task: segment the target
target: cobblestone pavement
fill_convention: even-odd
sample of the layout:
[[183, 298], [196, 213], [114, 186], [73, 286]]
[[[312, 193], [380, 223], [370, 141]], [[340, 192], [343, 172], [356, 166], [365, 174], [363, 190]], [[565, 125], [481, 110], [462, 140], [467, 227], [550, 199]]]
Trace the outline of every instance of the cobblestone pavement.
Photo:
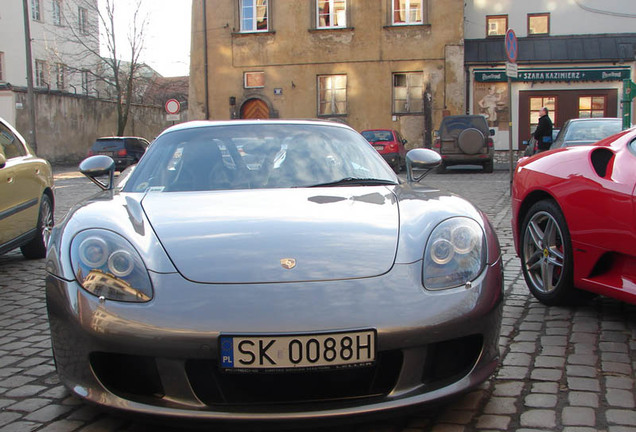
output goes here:
[[[585, 432], [589, 431], [636, 432], [636, 417], [634, 371], [636, 367], [636, 307], [608, 299], [596, 299], [584, 306], [546, 308], [530, 296], [523, 280], [518, 259], [514, 254], [510, 224], [509, 173], [497, 170], [494, 174], [452, 171], [444, 175], [431, 174], [425, 183], [466, 196], [488, 214], [496, 229], [503, 249], [505, 266], [505, 295], [504, 318], [500, 342], [502, 362], [497, 372], [477, 389], [444, 405], [424, 409], [406, 417], [393, 417], [379, 421], [319, 429], [341, 432], [459, 432], [504, 430]], [[80, 402], [61, 385], [55, 373], [50, 347], [43, 290], [44, 260], [25, 261], [17, 251], [0, 257], [0, 431], [92, 432], [111, 431], [176, 431], [188, 428], [145, 423], [142, 419], [111, 414]], [[70, 170], [56, 170], [56, 218], [60, 219], [74, 203], [97, 190], [90, 182]], [[205, 430], [215, 430], [212, 425]]]

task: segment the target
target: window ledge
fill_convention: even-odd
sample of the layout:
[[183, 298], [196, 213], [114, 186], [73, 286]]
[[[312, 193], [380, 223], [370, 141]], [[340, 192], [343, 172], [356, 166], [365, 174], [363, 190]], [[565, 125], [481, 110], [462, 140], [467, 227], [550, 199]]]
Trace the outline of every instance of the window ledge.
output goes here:
[[276, 32], [272, 30], [268, 31], [262, 31], [240, 32], [233, 32], [231, 33], [233, 37], [241, 37], [260, 36], [258, 35], [265, 36], [272, 36], [276, 34]]
[[326, 27], [324, 28], [312, 28], [307, 31], [310, 33], [314, 33], [333, 32], [351, 32], [355, 31], [353, 27]]
[[421, 23], [419, 24], [399, 24], [385, 25], [383, 28], [386, 30], [401, 29], [409, 29], [426, 28], [430, 28], [432, 24], [428, 23]]

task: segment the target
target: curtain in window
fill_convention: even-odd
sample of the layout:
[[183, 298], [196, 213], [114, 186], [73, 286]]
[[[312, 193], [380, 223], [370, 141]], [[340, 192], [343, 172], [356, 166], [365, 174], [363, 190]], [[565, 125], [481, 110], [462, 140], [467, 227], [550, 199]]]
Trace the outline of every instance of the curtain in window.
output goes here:
[[267, 13], [267, 0], [256, 0], [256, 20], [257, 30], [267, 30], [268, 26]]
[[393, 24], [405, 24], [422, 23], [423, 0], [393, 0]]
[[267, 0], [241, 0], [241, 30], [251, 32], [249, 31], [268, 30], [268, 7]]
[[346, 75], [334, 75], [332, 76], [323, 76], [319, 77], [319, 115], [325, 115], [346, 114]]
[[328, 0], [318, 0], [318, 27], [331, 27], [330, 12], [330, 6]]
[[318, 19], [317, 26], [318, 28], [333, 27], [346, 27], [346, 0], [317, 0], [317, 15]]

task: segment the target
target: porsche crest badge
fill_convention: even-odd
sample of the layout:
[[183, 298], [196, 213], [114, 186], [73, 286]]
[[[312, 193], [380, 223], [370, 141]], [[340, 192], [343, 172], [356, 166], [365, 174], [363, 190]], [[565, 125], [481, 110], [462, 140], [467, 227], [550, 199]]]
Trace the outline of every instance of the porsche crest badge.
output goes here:
[[284, 258], [280, 260], [281, 266], [285, 269], [293, 269], [296, 265], [296, 260], [292, 258]]

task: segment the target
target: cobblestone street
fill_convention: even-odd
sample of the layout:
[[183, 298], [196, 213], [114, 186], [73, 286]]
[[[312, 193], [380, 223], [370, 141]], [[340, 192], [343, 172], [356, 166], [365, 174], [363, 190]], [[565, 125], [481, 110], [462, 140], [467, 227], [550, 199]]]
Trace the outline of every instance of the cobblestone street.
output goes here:
[[[547, 431], [585, 432], [589, 431], [636, 432], [636, 387], [634, 377], [636, 366], [636, 306], [605, 298], [595, 299], [582, 306], [548, 308], [537, 302], [528, 292], [512, 242], [509, 179], [507, 170], [485, 175], [478, 171], [450, 171], [446, 174], [432, 174], [422, 182], [457, 193], [469, 199], [488, 214], [499, 236], [505, 264], [505, 296], [504, 317], [500, 340], [501, 364], [496, 373], [477, 389], [444, 405], [427, 408], [407, 416], [394, 417], [372, 422], [338, 426], [320, 429], [341, 432], [396, 432]], [[87, 431], [173, 431], [190, 429], [174, 426], [158, 426], [134, 417], [113, 414], [85, 404], [68, 392], [59, 382], [55, 372], [50, 345], [43, 286], [44, 260], [26, 261], [18, 250], [0, 257], [0, 432], [44, 431], [48, 432]], [[70, 169], [56, 169], [56, 220], [60, 220], [73, 204], [99, 190], [89, 180]], [[214, 425], [207, 425], [205, 430], [216, 430]]]

